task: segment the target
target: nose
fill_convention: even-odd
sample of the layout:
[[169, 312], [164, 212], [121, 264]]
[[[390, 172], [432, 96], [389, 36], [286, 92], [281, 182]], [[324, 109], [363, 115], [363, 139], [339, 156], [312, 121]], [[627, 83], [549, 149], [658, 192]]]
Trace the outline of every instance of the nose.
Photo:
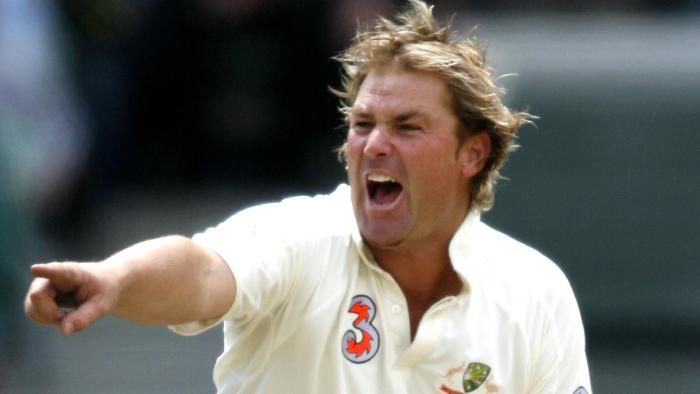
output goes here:
[[388, 156], [392, 150], [392, 145], [389, 133], [384, 129], [377, 126], [370, 133], [363, 151], [367, 156], [375, 158]]

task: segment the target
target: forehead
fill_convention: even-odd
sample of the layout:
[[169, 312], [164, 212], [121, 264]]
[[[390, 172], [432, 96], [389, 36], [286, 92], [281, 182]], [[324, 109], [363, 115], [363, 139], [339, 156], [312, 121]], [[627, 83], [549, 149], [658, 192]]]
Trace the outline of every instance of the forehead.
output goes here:
[[417, 111], [438, 116], [445, 115], [452, 115], [451, 97], [445, 82], [435, 75], [427, 72], [407, 70], [399, 70], [395, 68], [380, 70], [370, 72], [361, 85], [356, 99], [352, 109], [352, 114], [365, 113], [385, 112], [389, 113], [411, 111]]

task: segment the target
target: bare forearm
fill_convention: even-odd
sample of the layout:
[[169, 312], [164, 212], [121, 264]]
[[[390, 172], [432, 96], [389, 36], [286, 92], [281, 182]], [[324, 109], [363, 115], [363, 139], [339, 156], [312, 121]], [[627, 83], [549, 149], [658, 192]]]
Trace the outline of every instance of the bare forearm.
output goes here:
[[[120, 252], [99, 263], [56, 262], [32, 265], [31, 271], [34, 278], [25, 298], [25, 311], [30, 318], [41, 324], [56, 324], [65, 336], [85, 329], [104, 316], [110, 314], [129, 320], [145, 324], [175, 324], [218, 317], [225, 313], [233, 301], [235, 294], [235, 280], [227, 265], [217, 254], [181, 236], [169, 236], [139, 243]], [[60, 307], [73, 306], [73, 311], [66, 311]]]
[[112, 313], [121, 318], [145, 324], [174, 324], [220, 316], [229, 308], [235, 293], [235, 285], [233, 277], [226, 264], [213, 252], [198, 245], [187, 238], [179, 236], [169, 236], [139, 243], [116, 254], [104, 261], [105, 268], [113, 269], [119, 281], [119, 297]]

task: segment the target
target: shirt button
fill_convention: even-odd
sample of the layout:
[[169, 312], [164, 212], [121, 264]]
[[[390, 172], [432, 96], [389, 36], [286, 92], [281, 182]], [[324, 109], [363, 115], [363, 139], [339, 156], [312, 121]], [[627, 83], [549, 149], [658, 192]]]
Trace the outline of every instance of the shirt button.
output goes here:
[[396, 315], [400, 314], [402, 309], [400, 305], [395, 304], [391, 306], [391, 312]]

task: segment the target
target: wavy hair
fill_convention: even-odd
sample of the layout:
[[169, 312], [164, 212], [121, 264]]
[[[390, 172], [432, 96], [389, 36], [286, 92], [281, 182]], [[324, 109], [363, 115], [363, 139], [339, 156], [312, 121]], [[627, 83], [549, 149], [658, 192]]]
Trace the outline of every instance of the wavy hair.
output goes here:
[[[331, 91], [341, 99], [340, 109], [347, 123], [351, 109], [363, 81], [371, 71], [394, 66], [404, 69], [429, 72], [444, 80], [452, 97], [453, 110], [460, 122], [458, 137], [460, 141], [477, 132], [487, 132], [491, 141], [491, 151], [481, 171], [472, 178], [470, 184], [470, 210], [486, 211], [492, 207], [494, 200], [494, 187], [497, 181], [502, 178], [499, 171], [512, 151], [516, 148], [515, 140], [518, 129], [525, 123], [530, 123], [534, 117], [525, 112], [511, 112], [502, 102], [503, 89], [496, 84], [490, 68], [485, 61], [485, 51], [480, 43], [470, 38], [455, 38], [450, 34], [451, 20], [440, 26], [433, 17], [433, 7], [419, 0], [409, 0], [409, 7], [397, 16], [395, 22], [380, 16], [370, 28], [358, 31], [350, 46], [334, 58], [342, 64], [342, 87]], [[346, 144], [338, 149], [341, 160], [346, 160]]]

